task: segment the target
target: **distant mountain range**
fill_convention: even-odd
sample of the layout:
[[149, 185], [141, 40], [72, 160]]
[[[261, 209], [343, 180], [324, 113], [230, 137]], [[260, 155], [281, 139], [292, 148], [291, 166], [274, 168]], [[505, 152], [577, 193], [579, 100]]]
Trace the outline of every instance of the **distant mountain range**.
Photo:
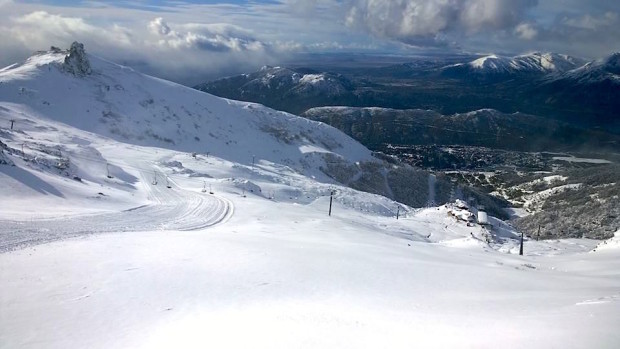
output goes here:
[[291, 105], [295, 106], [295, 111], [299, 112], [318, 105], [349, 104], [355, 104], [357, 97], [354, 92], [356, 87], [350, 80], [340, 74], [314, 71], [310, 69], [292, 69], [281, 67], [264, 66], [257, 72], [235, 76], [199, 85], [194, 88], [199, 90], [228, 98], [246, 101], [258, 102], [280, 110], [291, 110]]
[[300, 114], [311, 108], [327, 106], [378, 107], [397, 109], [416, 109], [433, 110], [443, 114], [460, 114], [482, 109], [494, 109], [507, 114], [519, 112], [563, 121], [577, 127], [596, 128], [611, 132], [620, 133], [620, 52], [603, 59], [589, 62], [581, 59], [554, 53], [532, 53], [513, 57], [490, 55], [455, 63], [453, 59], [420, 60], [409, 63], [371, 68], [335, 68], [336, 72], [320, 72], [306, 68], [265, 67], [257, 72], [222, 79], [196, 86], [197, 89], [223, 97], [261, 103], [273, 108]]
[[462, 114], [444, 115], [433, 111], [413, 109], [409, 110], [400, 110], [380, 108], [332, 107], [319, 107], [310, 109], [302, 114], [305, 118], [330, 124], [371, 148], [379, 148], [384, 144], [411, 145], [453, 145], [478, 146], [523, 151], [552, 150], [601, 149], [620, 149], [620, 136], [593, 130], [580, 129], [565, 123], [540, 117], [520, 113], [506, 114], [490, 109], [486, 109]]
[[461, 74], [513, 75], [526, 74], [542, 74], [564, 72], [583, 66], [586, 62], [584, 60], [565, 55], [550, 53], [539, 53], [534, 53], [512, 57], [508, 57], [493, 55], [482, 57], [467, 63], [460, 63], [448, 66], [442, 69], [445, 74], [452, 74], [456, 75]]

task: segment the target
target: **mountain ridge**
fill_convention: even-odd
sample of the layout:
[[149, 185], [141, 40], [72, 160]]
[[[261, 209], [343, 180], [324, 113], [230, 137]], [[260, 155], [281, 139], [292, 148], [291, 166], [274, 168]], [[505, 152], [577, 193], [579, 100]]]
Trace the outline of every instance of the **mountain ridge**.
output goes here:
[[[618, 55], [612, 55], [604, 59], [587, 63], [580, 59], [553, 53], [532, 53], [513, 57], [490, 56], [478, 58], [480, 68], [472, 67], [474, 59], [446, 66], [444, 61], [440, 59], [372, 68], [334, 68], [347, 82], [347, 88], [329, 96], [299, 90], [295, 93], [281, 94], [270, 94], [261, 89], [253, 89], [245, 83], [248, 75], [212, 81], [197, 88], [219, 96], [251, 101], [300, 115], [309, 108], [326, 106], [379, 107], [397, 109], [431, 109], [444, 114], [465, 113], [486, 108], [495, 109], [507, 114], [519, 112], [567, 122], [578, 128], [596, 128], [614, 133], [620, 133], [620, 122], [615, 111], [620, 108], [620, 91], [617, 87], [620, 77], [616, 72], [618, 68]], [[491, 65], [499, 62], [498, 66], [487, 71], [484, 64]], [[249, 74], [260, 81], [261, 71]], [[318, 73], [310, 67], [296, 69]], [[456, 58], [450, 57], [448, 61], [454, 62]]]
[[450, 72], [456, 73], [485, 74], [494, 74], [498, 75], [505, 74], [511, 75], [518, 74], [533, 74], [562, 73], [579, 67], [586, 63], [583, 60], [566, 55], [554, 53], [545, 53], [536, 52], [527, 54], [510, 57], [497, 55], [494, 54], [482, 57], [470, 62], [457, 64], [442, 68], [443, 72], [450, 74]]
[[600, 148], [615, 149], [620, 148], [620, 136], [607, 135], [599, 132], [579, 129], [564, 123], [523, 113], [506, 114], [493, 109], [483, 109], [471, 112], [445, 115], [431, 110], [411, 109], [401, 110], [385, 108], [333, 107], [316, 107], [308, 110], [301, 115], [312, 120], [322, 121], [338, 128], [359, 141], [372, 147], [384, 144], [415, 145], [454, 145], [481, 146], [502, 149], [525, 151], [534, 151], [542, 149], [563, 151], [582, 149], [596, 149]]

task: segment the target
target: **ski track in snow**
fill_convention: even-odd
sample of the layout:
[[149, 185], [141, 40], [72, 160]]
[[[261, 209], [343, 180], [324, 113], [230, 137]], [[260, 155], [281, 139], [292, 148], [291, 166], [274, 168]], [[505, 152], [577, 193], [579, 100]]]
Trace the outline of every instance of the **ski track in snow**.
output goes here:
[[146, 172], [141, 172], [142, 178], [141, 182], [148, 191], [152, 204], [137, 207], [118, 212], [93, 215], [80, 215], [65, 217], [58, 219], [39, 219], [27, 221], [20, 221], [0, 220], [0, 253], [26, 247], [63, 239], [98, 233], [113, 232], [125, 232], [155, 230], [163, 230], [186, 231], [204, 229], [226, 221], [233, 215], [233, 205], [229, 200], [212, 194], [195, 192], [181, 188], [174, 181], [170, 179], [170, 188], [160, 181], [156, 186], [149, 182]]

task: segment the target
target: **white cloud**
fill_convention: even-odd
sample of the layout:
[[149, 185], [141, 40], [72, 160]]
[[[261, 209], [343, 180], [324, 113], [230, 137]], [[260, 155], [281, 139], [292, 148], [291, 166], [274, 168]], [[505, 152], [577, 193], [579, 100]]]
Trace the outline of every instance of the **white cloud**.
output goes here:
[[114, 42], [118, 45], [127, 45], [131, 43], [132, 39], [132, 35], [130, 30], [114, 23], [106, 26], [104, 30], [100, 27], [89, 24], [84, 19], [77, 17], [67, 17], [48, 13], [44, 11], [37, 11], [13, 19], [9, 25], [1, 28], [2, 33], [9, 33], [11, 38], [31, 47], [46, 47], [56, 42], [63, 42], [71, 38], [79, 39], [88, 38], [88, 41], [95, 42]]
[[149, 32], [157, 38], [153, 43], [162, 47], [167, 47], [173, 49], [190, 49], [221, 52], [224, 51], [268, 51], [270, 46], [253, 37], [250, 32], [236, 26], [227, 24], [194, 24], [194, 23], [178, 25], [179, 30], [173, 30], [160, 16], [149, 22], [148, 26]]
[[515, 34], [520, 38], [524, 40], [532, 40], [536, 38], [538, 34], [538, 31], [532, 23], [520, 23], [515, 29]]
[[170, 34], [171, 30], [169, 26], [165, 23], [162, 17], [158, 17], [151, 21], [148, 25], [149, 30], [150, 30], [152, 34], [164, 36]]
[[[43, 11], [34, 11], [14, 18], [0, 27], [0, 35], [11, 39], [0, 44], [0, 51], [8, 50], [28, 53], [53, 46], [66, 47], [76, 40], [84, 43], [88, 52], [119, 62], [136, 66], [143, 71], [178, 81], [189, 83], [197, 83], [211, 76], [214, 72], [222, 73], [238, 69], [251, 69], [268, 63], [273, 64], [291, 45], [280, 47], [277, 43], [273, 45], [255, 38], [250, 31], [228, 24], [169, 24], [161, 17], [155, 18], [145, 23], [129, 28], [113, 23], [98, 23], [79, 17], [54, 14]], [[13, 62], [2, 62], [7, 65]]]

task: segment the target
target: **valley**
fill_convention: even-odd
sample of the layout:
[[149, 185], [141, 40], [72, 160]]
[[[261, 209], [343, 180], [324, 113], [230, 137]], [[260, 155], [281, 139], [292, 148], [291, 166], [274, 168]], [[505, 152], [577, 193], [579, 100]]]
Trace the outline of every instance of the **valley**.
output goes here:
[[[458, 197], [484, 206], [496, 216], [508, 220], [529, 235], [538, 234], [544, 238], [588, 236], [603, 239], [612, 237], [618, 226], [618, 197], [620, 140], [615, 102], [618, 98], [617, 54], [591, 62], [564, 55], [534, 53], [513, 57], [492, 55], [477, 58], [464, 56], [420, 58], [410, 63], [368, 66], [339, 63], [317, 65], [316, 70], [302, 66], [282, 67], [265, 67], [258, 72], [214, 81], [195, 87], [221, 96], [249, 100], [296, 113], [308, 119], [324, 122], [341, 130], [390, 161], [428, 170], [437, 175], [443, 185], [437, 202], [444, 203]], [[571, 178], [568, 182], [551, 186], [532, 185], [525, 189], [523, 184], [551, 176]], [[304, 74], [325, 75], [322, 85], [300, 86]], [[590, 186], [581, 184], [593, 170], [606, 174]], [[407, 200], [397, 195], [395, 199], [420, 207], [426, 203]], [[415, 184], [413, 192], [426, 191]], [[363, 190], [384, 194], [365, 187], [357, 187]], [[544, 233], [538, 233], [539, 226], [547, 227]], [[558, 218], [566, 223], [553, 225]], [[528, 204], [535, 198], [535, 209]]]

